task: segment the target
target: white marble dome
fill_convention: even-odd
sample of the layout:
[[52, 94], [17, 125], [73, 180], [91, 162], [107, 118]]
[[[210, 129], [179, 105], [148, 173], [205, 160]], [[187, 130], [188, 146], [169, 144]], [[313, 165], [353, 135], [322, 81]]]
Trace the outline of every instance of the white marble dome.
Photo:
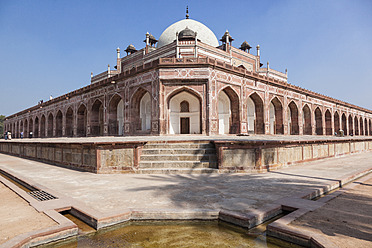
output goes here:
[[197, 38], [202, 42], [212, 46], [215, 47], [219, 46], [219, 44], [218, 40], [215, 35], [208, 27], [201, 23], [197, 21], [190, 19], [183, 19], [173, 24], [166, 29], [165, 30], [161, 35], [158, 41], [157, 46], [158, 48], [166, 45], [172, 43], [175, 39], [176, 41], [176, 32], [180, 32], [186, 28], [187, 27], [192, 30], [192, 31], [197, 32]]

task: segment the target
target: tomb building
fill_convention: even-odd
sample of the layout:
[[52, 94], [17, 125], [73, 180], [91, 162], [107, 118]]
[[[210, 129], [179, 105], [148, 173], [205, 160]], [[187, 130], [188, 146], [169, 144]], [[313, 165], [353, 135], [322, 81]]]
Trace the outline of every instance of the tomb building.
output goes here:
[[146, 33], [143, 48], [137, 49], [131, 44], [125, 49], [125, 56], [121, 55], [121, 49], [116, 49], [117, 64], [112, 68], [108, 64], [107, 71], [91, 76], [91, 83], [84, 87], [46, 101], [7, 117], [5, 121], [5, 130], [10, 130], [15, 137], [19, 137], [22, 131], [27, 138], [32, 131], [34, 137], [74, 137], [97, 136], [160, 135], [179, 135], [186, 134], [215, 135], [241, 134], [304, 135], [333, 135], [341, 130], [347, 135], [372, 135], [372, 111], [287, 83], [287, 71], [283, 72], [272, 69], [267, 61], [265, 68], [260, 59], [260, 45], [253, 50], [250, 44], [245, 40], [238, 47], [232, 35], [227, 31], [218, 38], [209, 28], [202, 23], [189, 18], [188, 13], [186, 18], [167, 27], [157, 40], [152, 34]]

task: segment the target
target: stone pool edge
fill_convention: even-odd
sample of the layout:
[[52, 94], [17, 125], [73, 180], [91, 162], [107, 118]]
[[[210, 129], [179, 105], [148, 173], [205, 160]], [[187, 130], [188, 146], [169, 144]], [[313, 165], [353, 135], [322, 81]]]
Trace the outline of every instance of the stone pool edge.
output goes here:
[[[324, 235], [312, 232], [298, 227], [295, 228], [289, 225], [297, 219], [309, 212], [322, 207], [329, 201], [357, 186], [357, 184], [348, 184], [340, 189], [325, 196], [315, 201], [306, 200], [306, 201], [318, 204], [309, 204], [313, 207], [300, 206], [298, 199], [287, 199], [285, 207], [294, 207], [296, 210], [285, 216], [269, 224], [266, 231], [268, 236], [276, 238], [305, 247], [324, 248], [335, 248], [339, 247], [332, 242]], [[366, 177], [357, 181], [364, 182], [372, 178], [372, 168], [371, 168], [364, 171], [345, 178], [341, 180], [340, 185], [341, 186], [359, 178], [365, 176]]]

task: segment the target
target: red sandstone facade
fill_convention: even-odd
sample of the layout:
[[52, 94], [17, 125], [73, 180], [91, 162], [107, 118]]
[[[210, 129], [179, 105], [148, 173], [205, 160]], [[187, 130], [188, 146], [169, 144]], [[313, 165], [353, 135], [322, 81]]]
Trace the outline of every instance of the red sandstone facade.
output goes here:
[[127, 56], [121, 57], [118, 49], [116, 70], [110, 70], [92, 77], [92, 83], [87, 86], [40, 104], [7, 117], [5, 123], [5, 130], [11, 131], [14, 137], [19, 137], [22, 131], [27, 138], [31, 131], [34, 137], [68, 137], [191, 134], [211, 135], [224, 134], [249, 134], [320, 135], [332, 135], [340, 130], [344, 130], [345, 135], [372, 135], [372, 111], [301, 88], [287, 83], [287, 75], [269, 68], [261, 68], [259, 45], [255, 56], [249, 52], [250, 46], [242, 45], [240, 50], [232, 46], [232, 38], [227, 31], [221, 40], [223, 45], [212, 46], [210, 41], [204, 43], [206, 34], [193, 32], [191, 19], [178, 22], [191, 28], [177, 30], [174, 41], [156, 48], [152, 46], [157, 42], [153, 36], [146, 34], [146, 47], [137, 52], [133, 46], [126, 49]]

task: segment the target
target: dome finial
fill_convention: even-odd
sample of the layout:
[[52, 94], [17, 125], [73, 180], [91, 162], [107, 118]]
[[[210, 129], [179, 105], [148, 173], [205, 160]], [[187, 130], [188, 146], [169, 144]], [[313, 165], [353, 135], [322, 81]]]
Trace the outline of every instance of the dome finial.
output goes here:
[[188, 12], [189, 14], [188, 7], [187, 5], [186, 12], [186, 19], [189, 19], [189, 15]]

